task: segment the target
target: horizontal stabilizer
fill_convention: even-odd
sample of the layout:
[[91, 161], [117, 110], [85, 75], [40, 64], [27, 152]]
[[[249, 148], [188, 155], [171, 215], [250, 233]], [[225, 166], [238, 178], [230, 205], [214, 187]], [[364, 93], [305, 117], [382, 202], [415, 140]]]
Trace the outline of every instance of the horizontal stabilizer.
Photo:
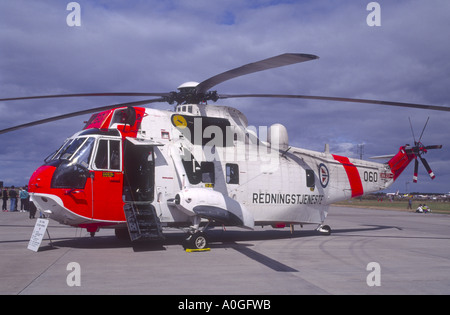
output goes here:
[[384, 155], [369, 157], [371, 159], [390, 159], [394, 157], [395, 155], [396, 154], [392, 154], [388, 155]]

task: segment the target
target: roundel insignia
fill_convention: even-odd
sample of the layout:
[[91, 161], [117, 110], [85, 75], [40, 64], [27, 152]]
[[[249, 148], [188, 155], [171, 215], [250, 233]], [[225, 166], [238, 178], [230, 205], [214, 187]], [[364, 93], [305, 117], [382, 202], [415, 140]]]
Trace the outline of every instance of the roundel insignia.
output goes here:
[[185, 118], [181, 115], [173, 115], [172, 120], [173, 124], [177, 127], [183, 129], [187, 127], [187, 122]]
[[323, 188], [326, 188], [329, 182], [329, 178], [330, 178], [328, 169], [324, 164], [320, 164], [319, 167], [319, 175], [320, 183]]

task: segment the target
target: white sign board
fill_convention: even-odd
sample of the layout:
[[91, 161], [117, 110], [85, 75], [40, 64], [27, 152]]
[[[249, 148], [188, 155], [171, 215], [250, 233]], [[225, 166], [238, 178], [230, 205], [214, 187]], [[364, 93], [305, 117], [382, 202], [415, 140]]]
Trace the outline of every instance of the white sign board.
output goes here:
[[37, 219], [35, 226], [28, 245], [28, 249], [37, 252], [39, 248], [48, 225], [49, 221], [48, 219]]

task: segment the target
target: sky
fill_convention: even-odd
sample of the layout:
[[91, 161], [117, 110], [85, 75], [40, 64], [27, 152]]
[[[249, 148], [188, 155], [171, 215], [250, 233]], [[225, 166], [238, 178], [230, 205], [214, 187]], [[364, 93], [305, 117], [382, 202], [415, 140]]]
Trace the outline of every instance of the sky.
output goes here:
[[[445, 0], [417, 0], [377, 1], [380, 10], [374, 12], [368, 1], [220, 0], [215, 1], [201, 0], [132, 0], [126, 1], [78, 0], [80, 26], [74, 25], [74, 12], [68, 1], [56, 0], [43, 1], [0, 0], [0, 98], [50, 94], [116, 92], [170, 92], [186, 81], [200, 81], [238, 66], [288, 52], [314, 54], [320, 59], [240, 77], [214, 87], [220, 94], [249, 93], [300, 94], [360, 98], [450, 106], [450, 42], [447, 37], [450, 26], [450, 2]], [[443, 144], [443, 149], [431, 151], [424, 156], [437, 176], [432, 182], [422, 165], [419, 171], [419, 184], [412, 183], [413, 162], [386, 192], [450, 192], [450, 113], [427, 110], [398, 108], [377, 105], [301, 100], [255, 98], [220, 100], [217, 104], [235, 107], [244, 113], [252, 126], [268, 126], [279, 122], [288, 129], [290, 145], [323, 152], [325, 143], [329, 143], [331, 153], [355, 158], [359, 157], [358, 144], [364, 144], [363, 158], [396, 153], [401, 145], [414, 143], [409, 118], [418, 139], [429, 116], [429, 122], [421, 139], [425, 145]], [[6, 185], [24, 186], [33, 172], [42, 164], [45, 157], [59, 147], [65, 139], [81, 129], [90, 114], [0, 135], [0, 180]], [[0, 129], [63, 113], [140, 99], [119, 97], [86, 98], [75, 98], [0, 102]], [[376, 20], [367, 17], [376, 14], [380, 25], [370, 26]], [[172, 109], [166, 103], [157, 108]]]

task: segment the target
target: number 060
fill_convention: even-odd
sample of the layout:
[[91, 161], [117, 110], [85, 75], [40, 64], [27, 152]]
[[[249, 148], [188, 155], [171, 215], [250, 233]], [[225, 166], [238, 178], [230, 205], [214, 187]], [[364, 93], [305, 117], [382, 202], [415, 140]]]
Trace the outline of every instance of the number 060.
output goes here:
[[378, 173], [376, 172], [365, 171], [364, 174], [364, 181], [369, 182], [377, 182], [378, 180]]

